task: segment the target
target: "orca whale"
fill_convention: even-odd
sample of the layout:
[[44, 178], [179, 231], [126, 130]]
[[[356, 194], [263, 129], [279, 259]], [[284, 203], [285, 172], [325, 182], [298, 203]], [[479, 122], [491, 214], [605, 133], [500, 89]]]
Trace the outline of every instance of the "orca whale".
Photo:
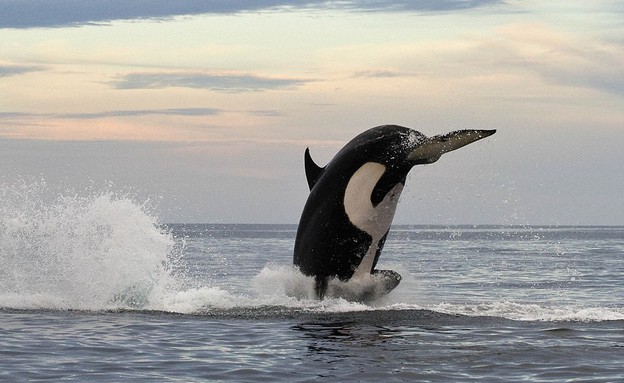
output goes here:
[[[401, 276], [394, 271], [375, 269], [391, 225], [400, 195], [405, 184], [408, 172], [414, 165], [434, 163], [444, 154], [494, 134], [497, 130], [461, 130], [442, 135], [428, 137], [412, 129], [395, 125], [383, 125], [368, 130], [358, 135], [345, 145], [325, 167], [318, 166], [311, 158], [309, 148], [305, 150], [304, 158], [306, 175], [310, 193], [300, 218], [294, 247], [293, 262], [303, 274], [315, 277], [315, 293], [319, 299], [324, 298], [332, 281], [337, 281], [337, 294], [351, 300], [366, 301], [388, 293], [400, 283]], [[348, 290], [344, 284], [364, 280], [373, 280], [373, 284], [355, 293], [345, 294]]]

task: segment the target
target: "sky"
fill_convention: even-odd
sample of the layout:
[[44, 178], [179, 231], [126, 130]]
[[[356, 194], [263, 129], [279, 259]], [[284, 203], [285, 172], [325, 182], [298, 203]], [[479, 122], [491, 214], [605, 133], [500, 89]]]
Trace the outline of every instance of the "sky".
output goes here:
[[162, 222], [213, 223], [297, 223], [309, 191], [302, 166], [305, 147], [322, 167], [349, 140], [366, 129], [383, 124], [405, 125], [430, 136], [460, 129], [498, 129], [495, 135], [442, 157], [437, 163], [412, 168], [394, 222], [402, 224], [624, 225], [624, 1], [508, 1], [486, 0], [346, 1], [54, 0], [0, 0], [0, 185], [45, 183], [50, 191], [84, 193], [112, 189], [130, 193], [135, 199], [153, 201], [154, 212]]

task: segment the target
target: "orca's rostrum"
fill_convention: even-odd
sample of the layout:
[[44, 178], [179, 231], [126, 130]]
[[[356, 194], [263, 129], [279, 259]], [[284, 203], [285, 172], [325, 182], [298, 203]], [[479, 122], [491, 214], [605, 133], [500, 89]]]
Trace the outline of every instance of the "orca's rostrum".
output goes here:
[[[336, 295], [359, 301], [372, 299], [389, 292], [399, 284], [401, 277], [395, 271], [374, 269], [387, 236], [408, 173], [414, 165], [434, 163], [444, 154], [494, 134], [496, 130], [462, 130], [432, 137], [427, 137], [412, 129], [394, 125], [384, 125], [367, 130], [348, 142], [325, 167], [318, 167], [310, 157], [309, 148], [305, 152], [305, 169], [310, 192], [299, 223], [294, 250], [294, 263], [302, 273], [314, 277], [316, 294], [320, 298], [324, 297], [334, 281]], [[367, 287], [348, 294], [348, 285], [364, 280], [374, 281]]]

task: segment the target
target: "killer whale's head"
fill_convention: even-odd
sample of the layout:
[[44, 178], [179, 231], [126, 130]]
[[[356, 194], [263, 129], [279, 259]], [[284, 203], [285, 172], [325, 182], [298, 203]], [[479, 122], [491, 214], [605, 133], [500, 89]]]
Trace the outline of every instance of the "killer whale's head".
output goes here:
[[351, 157], [350, 162], [362, 164], [371, 163], [383, 165], [384, 170], [372, 192], [370, 199], [374, 206], [381, 202], [390, 190], [399, 183], [404, 184], [408, 173], [413, 166], [423, 164], [430, 164], [436, 162], [442, 155], [494, 134], [496, 130], [461, 130], [431, 137], [427, 137], [421, 133], [409, 128], [393, 125], [385, 125], [368, 130], [357, 136], [336, 155], [337, 161], [344, 161], [344, 157]]
[[377, 162], [389, 168], [410, 168], [419, 164], [429, 164], [437, 161], [442, 155], [494, 134], [497, 130], [461, 130], [431, 137], [427, 137], [421, 133], [409, 128], [393, 125], [383, 125], [366, 131], [356, 137], [342, 149], [368, 162]]
[[460, 130], [441, 135], [437, 135], [430, 138], [426, 138], [423, 143], [414, 148], [408, 155], [408, 160], [415, 164], [426, 164], [435, 162], [445, 153], [455, 150], [493, 134], [497, 131], [495, 130]]

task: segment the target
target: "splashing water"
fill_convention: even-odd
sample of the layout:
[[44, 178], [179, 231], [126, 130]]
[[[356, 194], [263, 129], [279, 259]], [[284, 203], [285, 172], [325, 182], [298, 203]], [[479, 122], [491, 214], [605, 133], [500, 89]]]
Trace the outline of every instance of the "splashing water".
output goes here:
[[25, 308], [81, 309], [94, 310], [122, 307], [138, 307], [146, 305], [151, 295], [163, 289], [171, 289], [178, 281], [171, 276], [171, 265], [176, 262], [174, 241], [171, 236], [158, 227], [156, 220], [147, 213], [147, 204], [137, 204], [129, 197], [108, 191], [96, 193], [85, 197], [70, 192], [53, 196], [44, 182], [29, 184], [22, 182], [16, 185], [0, 186], [0, 302], [1, 307]]
[[12, 185], [0, 185], [0, 304], [1, 308], [95, 310], [128, 309], [153, 310], [186, 313], [203, 313], [213, 309], [248, 308], [278, 306], [297, 309], [338, 311], [363, 309], [367, 306], [342, 299], [332, 299], [321, 302], [315, 299], [313, 280], [290, 266], [266, 267], [248, 281], [250, 293], [232, 292], [222, 286], [205, 285], [207, 281], [193, 281], [184, 261], [185, 244], [175, 241], [171, 233], [164, 230], [155, 217], [150, 213], [148, 203], [138, 203], [125, 194], [108, 191], [87, 192], [86, 196], [70, 191], [54, 194], [44, 181]]
[[[293, 265], [271, 261], [273, 255], [289, 254], [290, 246], [288, 241], [261, 240], [252, 236], [246, 242], [235, 238], [215, 237], [203, 234], [187, 243], [184, 237], [174, 238], [172, 232], [164, 229], [150, 210], [150, 202], [138, 203], [130, 195], [109, 190], [78, 193], [71, 191], [55, 193], [43, 182], [22, 182], [12, 185], [0, 185], [0, 308], [34, 309], [109, 310], [149, 310], [199, 314], [210, 314], [222, 312], [280, 312], [284, 309], [294, 312], [345, 312], [377, 310], [427, 310], [454, 315], [503, 317], [516, 320], [543, 321], [571, 320], [578, 321], [624, 320], [624, 308], [616, 304], [589, 305], [583, 299], [575, 303], [546, 300], [526, 301], [513, 294], [507, 299], [491, 296], [489, 291], [474, 299], [465, 301], [428, 300], [426, 286], [421, 286], [422, 274], [416, 278], [399, 264], [392, 265], [405, 279], [391, 294], [365, 305], [334, 296], [321, 301], [315, 299], [313, 278], [302, 275]], [[406, 257], [414, 258], [411, 251], [405, 251]], [[620, 291], [618, 285], [608, 284], [616, 291]], [[457, 282], [452, 289], [461, 290]], [[439, 279], [433, 278], [431, 283], [439, 283]], [[233, 270], [234, 274], [220, 278]], [[397, 249], [395, 257], [403, 253]], [[191, 261], [200, 263], [191, 267]], [[536, 292], [529, 288], [527, 294]]]

